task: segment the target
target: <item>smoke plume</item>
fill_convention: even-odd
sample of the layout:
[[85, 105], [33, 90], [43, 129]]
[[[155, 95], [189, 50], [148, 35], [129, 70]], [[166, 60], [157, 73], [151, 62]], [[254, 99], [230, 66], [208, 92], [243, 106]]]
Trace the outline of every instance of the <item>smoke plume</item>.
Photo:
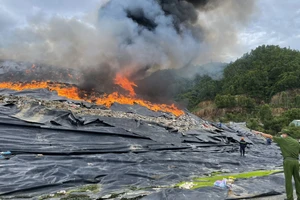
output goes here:
[[[47, 17], [41, 13], [27, 20], [27, 25], [13, 30], [9, 30], [4, 34], [0, 34], [4, 42], [0, 43], [0, 60], [8, 59], [26, 61], [76, 69], [86, 72], [81, 81], [84, 87], [90, 87], [104, 81], [107, 73], [111, 76], [118, 72], [137, 79], [143, 78], [157, 70], [179, 68], [193, 64], [204, 63], [213, 59], [223, 61], [224, 52], [235, 50], [238, 30], [246, 24], [253, 12], [256, 2], [252, 0], [121, 0], [111, 0], [101, 6], [95, 15], [91, 15], [80, 18], [69, 18], [58, 16]], [[97, 73], [100, 78], [94, 77]], [[92, 73], [94, 78], [90, 78]]]

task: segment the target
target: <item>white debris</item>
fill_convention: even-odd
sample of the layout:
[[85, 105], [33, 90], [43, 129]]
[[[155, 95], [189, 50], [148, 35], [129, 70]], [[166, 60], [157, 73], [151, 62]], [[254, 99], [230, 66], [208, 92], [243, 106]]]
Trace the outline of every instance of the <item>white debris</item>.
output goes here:
[[186, 189], [190, 189], [194, 187], [196, 185], [192, 182], [185, 182], [185, 183], [179, 186], [179, 188]]
[[[110, 117], [118, 118], [122, 118], [135, 119], [140, 121], [144, 121], [152, 123], [157, 123], [165, 127], [171, 128], [180, 132], [183, 132], [192, 129], [205, 129], [212, 130], [215, 128], [208, 124], [196, 121], [193, 117], [188, 114], [184, 114], [178, 117], [170, 114], [170, 117], [164, 116], [157, 117], [153, 116], [146, 116], [134, 113], [128, 112], [115, 111], [108, 109], [102, 109], [98, 107], [94, 108], [88, 108], [79, 104], [74, 103], [70, 101], [63, 102], [41, 99], [35, 99], [31, 97], [26, 96], [12, 96], [6, 97], [0, 94], [0, 103], [14, 103], [20, 110], [29, 109], [31, 104], [35, 103], [37, 105], [41, 106], [40, 113], [38, 114], [43, 114], [47, 110], [69, 110], [75, 115], [80, 117], [86, 115]], [[147, 124], [150, 126], [152, 124]]]

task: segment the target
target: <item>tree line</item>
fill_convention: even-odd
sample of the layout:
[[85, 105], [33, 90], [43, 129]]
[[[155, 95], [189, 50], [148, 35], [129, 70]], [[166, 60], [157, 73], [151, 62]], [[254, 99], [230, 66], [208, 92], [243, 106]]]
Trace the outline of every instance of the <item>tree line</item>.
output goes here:
[[[300, 119], [300, 53], [299, 51], [272, 45], [263, 45], [258, 47], [250, 52], [245, 54], [234, 62], [228, 64], [224, 70], [223, 78], [216, 80], [206, 75], [196, 75], [194, 79], [190, 80], [183, 80], [179, 83], [181, 88], [180, 93], [175, 97], [177, 101], [187, 102], [187, 107], [192, 111], [197, 109], [200, 102], [207, 101], [212, 101], [216, 109], [228, 109], [224, 116], [214, 116], [219, 120], [224, 122], [232, 120], [237, 121], [246, 121], [249, 128], [262, 130], [274, 134], [283, 129], [288, 129], [296, 137], [300, 137], [300, 131], [297, 127], [289, 126], [290, 122], [295, 119]], [[240, 108], [237, 114], [232, 110], [237, 107]]]

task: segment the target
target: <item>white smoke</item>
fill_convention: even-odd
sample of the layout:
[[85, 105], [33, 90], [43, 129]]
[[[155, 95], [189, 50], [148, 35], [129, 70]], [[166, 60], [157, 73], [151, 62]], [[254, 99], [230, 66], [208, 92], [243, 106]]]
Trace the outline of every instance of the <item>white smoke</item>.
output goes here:
[[[21, 61], [26, 61], [64, 67], [80, 69], [99, 66], [103, 63], [107, 63], [115, 69], [132, 72], [146, 67], [150, 72], [158, 69], [179, 68], [197, 62], [205, 61], [208, 55], [202, 56], [206, 52], [214, 52], [217, 48], [219, 53], [223, 43], [216, 43], [212, 36], [215, 35], [219, 36], [222, 35], [221, 31], [227, 27], [231, 30], [233, 35], [225, 35], [225, 41], [227, 37], [234, 38], [235, 25], [231, 21], [227, 22], [223, 19], [232, 19], [239, 16], [234, 16], [222, 19], [222, 16], [213, 17], [211, 13], [217, 13], [218, 9], [208, 9], [208, 11], [196, 11], [201, 15], [198, 22], [204, 24], [188, 24], [183, 22], [176, 25], [174, 15], [167, 15], [160, 4], [158, 0], [112, 0], [101, 6], [98, 13], [94, 15], [90, 15], [80, 18], [68, 18], [60, 16], [54, 16], [50, 18], [42, 15], [39, 15], [29, 20], [27, 26], [16, 30], [6, 38], [6, 42], [0, 46], [0, 59], [11, 59]], [[141, 12], [147, 21], [153, 23], [155, 27], [149, 28], [142, 26], [134, 20], [128, 16], [128, 10], [132, 13]], [[232, 8], [227, 2], [221, 10], [223, 15], [227, 9], [241, 9], [242, 7], [233, 5], [240, 4], [239, 1], [231, 0], [226, 1], [231, 2]], [[177, 0], [171, 0], [190, 9], [194, 6], [186, 2], [183, 4]], [[215, 6], [221, 3], [217, 0], [213, 0]], [[210, 18], [205, 18], [206, 14], [214, 20], [210, 22]], [[226, 27], [226, 23], [231, 25]], [[215, 26], [220, 26], [220, 28], [215, 28]], [[220, 22], [214, 22], [220, 19]], [[224, 45], [228, 45], [227, 41]], [[206, 23], [203, 22], [204, 18]]]

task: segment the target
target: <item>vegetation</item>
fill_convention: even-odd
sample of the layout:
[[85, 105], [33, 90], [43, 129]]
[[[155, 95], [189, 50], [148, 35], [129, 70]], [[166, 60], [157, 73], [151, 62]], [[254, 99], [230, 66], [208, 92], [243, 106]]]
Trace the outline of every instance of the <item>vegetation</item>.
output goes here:
[[187, 184], [188, 183], [192, 183], [192, 185], [191, 189], [195, 189], [203, 187], [210, 187], [214, 185], [215, 181], [219, 180], [223, 180], [223, 178], [227, 178], [236, 179], [249, 178], [256, 177], [267, 176], [275, 173], [282, 172], [279, 170], [267, 170], [263, 171], [256, 171], [246, 172], [238, 174], [228, 174], [218, 175], [220, 174], [215, 175], [197, 178], [194, 178], [192, 182], [182, 182], [176, 185], [176, 187], [181, 187]]
[[79, 194], [82, 193], [87, 193], [85, 192], [95, 193], [99, 192], [100, 188], [99, 186], [95, 184], [90, 184], [92, 185], [85, 185], [81, 187], [73, 189], [66, 191], [61, 191], [53, 194], [45, 195], [40, 197], [39, 200], [43, 200], [55, 198], [59, 198], [62, 200], [89, 200], [91, 199], [88, 195], [84, 194]]
[[76, 192], [84, 192], [89, 191], [95, 193], [99, 191], [100, 190], [99, 186], [95, 184], [90, 184], [92, 185], [85, 185], [81, 187], [74, 189], [72, 189], [66, 192], [69, 194]]
[[[295, 137], [300, 139], [300, 127], [295, 127], [289, 126], [290, 122], [295, 119], [300, 119], [300, 52], [286, 48], [281, 48], [278, 46], [267, 46], [263, 45], [244, 55], [234, 62], [229, 64], [224, 70], [223, 78], [219, 80], [215, 80], [208, 76], [197, 76], [192, 80], [184, 83], [184, 90], [182, 87], [180, 93], [176, 98], [177, 101], [181, 101], [188, 102], [188, 108], [201, 117], [207, 117], [207, 113], [211, 113], [210, 119], [224, 122], [229, 121], [247, 121], [247, 126], [252, 129], [256, 129], [274, 134], [284, 129]], [[205, 109], [202, 102], [209, 102], [213, 103]]]
[[206, 75], [203, 76], [197, 75], [196, 76], [192, 81], [187, 81], [187, 79], [184, 83], [185, 87], [180, 89], [183, 91], [176, 97], [176, 100], [179, 101], [188, 102], [188, 109], [192, 109], [198, 104], [202, 101], [214, 99], [220, 90], [221, 86], [221, 82], [217, 80], [215, 80], [210, 77]]

